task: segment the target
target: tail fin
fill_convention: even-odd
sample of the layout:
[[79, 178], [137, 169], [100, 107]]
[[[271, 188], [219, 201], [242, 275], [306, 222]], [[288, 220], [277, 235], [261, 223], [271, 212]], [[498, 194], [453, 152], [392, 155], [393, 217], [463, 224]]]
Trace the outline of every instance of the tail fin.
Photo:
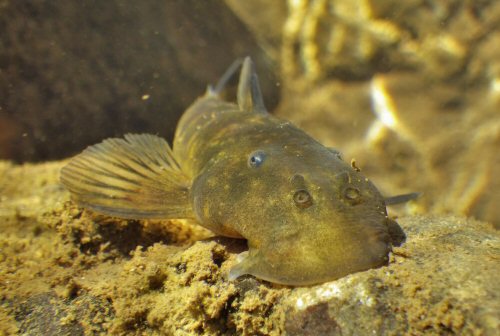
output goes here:
[[69, 164], [62, 169], [60, 179], [62, 183], [71, 193], [72, 199], [82, 206], [103, 214], [130, 219], [153, 219], [195, 218], [192, 209], [189, 199], [190, 178], [184, 174], [174, 157], [171, 148], [165, 140], [157, 136], [146, 134], [137, 135], [133, 134], [127, 134], [124, 139], [113, 138], [105, 140], [101, 143], [90, 147], [71, 160]]

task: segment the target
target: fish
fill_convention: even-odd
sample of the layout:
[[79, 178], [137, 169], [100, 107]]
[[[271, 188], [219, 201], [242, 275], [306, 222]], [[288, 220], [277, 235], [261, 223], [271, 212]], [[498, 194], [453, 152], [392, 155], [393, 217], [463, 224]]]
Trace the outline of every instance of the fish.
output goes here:
[[[345, 162], [338, 150], [324, 146], [290, 122], [271, 115], [265, 107], [254, 64], [249, 56], [230, 66], [215, 87], [211, 86], [183, 114], [177, 125], [172, 147], [160, 136], [149, 134], [127, 134], [122, 138], [111, 138], [89, 147], [61, 169], [60, 182], [69, 190], [72, 200], [82, 207], [98, 213], [125, 219], [189, 219], [221, 236], [246, 239], [249, 250], [238, 255], [227, 276], [227, 281], [234, 281], [244, 275], [279, 284], [294, 286], [307, 286], [334, 280], [353, 273], [387, 265], [390, 251], [405, 239], [403, 229], [387, 215], [386, 203], [403, 203], [416, 196], [411, 194], [385, 199], [372, 182], [353, 164]], [[235, 102], [226, 101], [220, 96], [227, 82], [241, 68]]]

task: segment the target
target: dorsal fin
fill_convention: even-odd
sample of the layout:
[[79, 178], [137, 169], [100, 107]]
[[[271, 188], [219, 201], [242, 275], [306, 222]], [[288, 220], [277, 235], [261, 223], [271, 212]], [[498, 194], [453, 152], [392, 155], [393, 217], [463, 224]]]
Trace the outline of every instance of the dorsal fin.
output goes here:
[[167, 142], [162, 138], [148, 134], [127, 134], [124, 139], [115, 138], [107, 139], [100, 143], [89, 147], [83, 152], [74, 158], [62, 169], [60, 179], [62, 183], [70, 192], [73, 200], [82, 206], [103, 214], [130, 219], [165, 219], [194, 218], [189, 197], [191, 178], [184, 173], [174, 156]]
[[259, 113], [267, 113], [263, 100], [262, 95], [259, 84], [257, 75], [251, 58], [248, 56], [244, 59], [239, 81], [237, 95], [237, 102], [240, 110], [245, 111], [253, 111]]
[[220, 78], [215, 86], [209, 85], [207, 89], [207, 94], [211, 96], [219, 96], [220, 94], [225, 88], [227, 84], [232, 77], [237, 71], [238, 69], [241, 65], [243, 61], [241, 58], [238, 58], [228, 67], [224, 73]]

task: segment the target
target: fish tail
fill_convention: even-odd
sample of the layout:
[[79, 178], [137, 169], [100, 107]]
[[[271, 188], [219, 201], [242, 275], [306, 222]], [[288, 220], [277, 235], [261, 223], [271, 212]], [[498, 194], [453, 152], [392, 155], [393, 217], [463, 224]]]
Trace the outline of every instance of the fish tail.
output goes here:
[[100, 213], [121, 218], [134, 219], [168, 219], [195, 218], [189, 197], [189, 192], [191, 185], [191, 178], [183, 172], [168, 143], [162, 138], [148, 134], [126, 134], [124, 139], [118, 138], [107, 139], [100, 143], [89, 147], [83, 152], [74, 158], [61, 170], [60, 181], [70, 192], [73, 200], [80, 205]]

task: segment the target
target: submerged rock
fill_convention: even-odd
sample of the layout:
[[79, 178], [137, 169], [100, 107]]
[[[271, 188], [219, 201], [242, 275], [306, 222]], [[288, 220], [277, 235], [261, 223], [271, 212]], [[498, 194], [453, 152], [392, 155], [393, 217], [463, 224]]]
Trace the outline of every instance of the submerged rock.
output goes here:
[[496, 335], [500, 329], [500, 303], [498, 275], [500, 270], [500, 235], [487, 224], [464, 218], [419, 216], [398, 219], [408, 236], [406, 243], [395, 249], [389, 266], [356, 274], [312, 288], [295, 289], [288, 298], [291, 308], [287, 317], [287, 327], [294, 333], [300, 325], [298, 321], [303, 321], [309, 325], [324, 321], [332, 326], [332, 335], [376, 334], [380, 335], [425, 334]]
[[[2, 163], [0, 181], [0, 299], [3, 312], [0, 316], [0, 333], [11, 334], [13, 330], [73, 330], [87, 334], [97, 331], [106, 333], [133, 334], [150, 333], [184, 335], [379, 335], [424, 334], [497, 335], [500, 330], [500, 233], [485, 223], [461, 217], [443, 216], [410, 216], [397, 219], [407, 234], [407, 240], [401, 247], [395, 248], [388, 266], [352, 274], [338, 280], [311, 287], [291, 287], [274, 285], [248, 276], [231, 283], [227, 279], [229, 269], [236, 261], [236, 255], [246, 248], [244, 241], [225, 238], [210, 238], [211, 233], [187, 222], [175, 221], [129, 221], [103, 217], [79, 209], [70, 202], [67, 192], [58, 186], [57, 175], [62, 163], [18, 166]], [[29, 316], [29, 321], [23, 317], [29, 311], [40, 312]]]
[[166, 138], [172, 138], [176, 123], [185, 108], [204, 91], [209, 83], [213, 83], [234, 59], [251, 54], [258, 65], [268, 76], [263, 91], [269, 106], [276, 105], [280, 93], [276, 86], [277, 74], [268, 57], [250, 32], [221, 0], [198, 1], [194, 0], [139, 2], [131, 0], [53, 2], [39, 1], [24, 3], [1, 0], [0, 5], [0, 74], [0, 158], [21, 162], [59, 159], [74, 154], [83, 148], [104, 138], [130, 132], [162, 133]]

